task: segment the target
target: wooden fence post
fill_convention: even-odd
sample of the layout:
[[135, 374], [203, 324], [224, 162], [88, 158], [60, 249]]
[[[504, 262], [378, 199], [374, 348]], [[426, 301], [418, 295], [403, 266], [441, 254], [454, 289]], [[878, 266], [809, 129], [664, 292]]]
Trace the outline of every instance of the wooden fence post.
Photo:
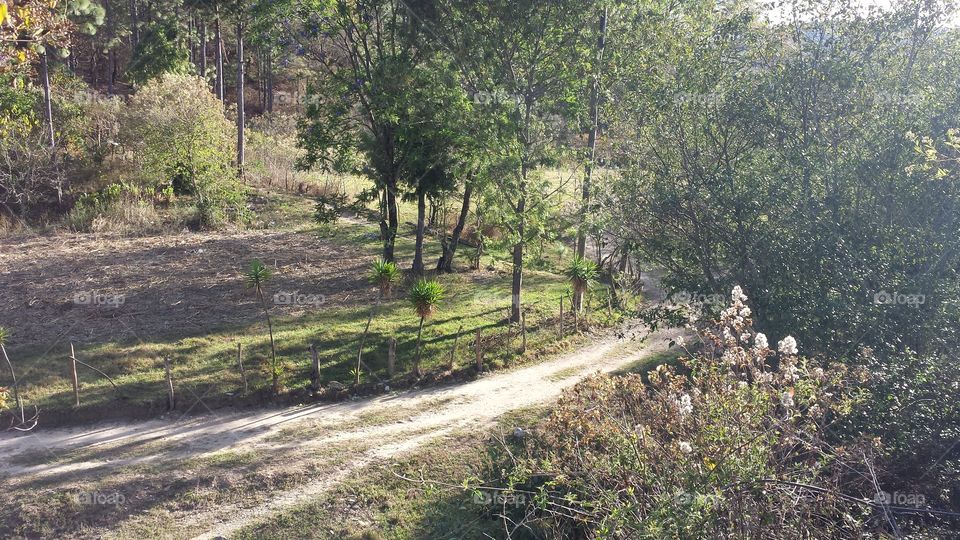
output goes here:
[[483, 360], [482, 355], [483, 355], [481, 343], [481, 329], [478, 328], [476, 332], [475, 346], [476, 360], [476, 366], [478, 371], [481, 372], [483, 371]]
[[561, 296], [560, 299], [560, 305], [559, 328], [559, 338], [562, 339], [564, 334], [563, 327], [563, 296]]
[[454, 369], [455, 361], [455, 357], [458, 341], [461, 333], [463, 329], [463, 325], [461, 324], [456, 334], [455, 338], [450, 354], [449, 364], [449, 368], [451, 371]]
[[392, 337], [388, 339], [388, 373], [391, 378], [395, 375], [396, 367], [396, 347], [397, 343], [396, 338]]
[[574, 333], [578, 333], [579, 331], [579, 311], [574, 305], [571, 309], [572, 313], [573, 311], [574, 319]]
[[174, 410], [175, 406], [175, 399], [174, 388], [171, 370], [170, 360], [167, 356], [163, 358], [168, 394], [168, 411]]
[[245, 396], [248, 392], [248, 384], [242, 359], [242, 343], [238, 342], [237, 345], [237, 363], [239, 371], [241, 376], [243, 387], [243, 393]]
[[320, 365], [317, 350], [315, 344], [311, 342], [310, 347], [310, 351], [312, 360], [311, 379], [312, 387], [314, 391], [319, 391], [321, 387]]
[[80, 407], [80, 398], [76, 356], [73, 343], [71, 341], [70, 347], [71, 353], [70, 355], [72, 380], [75, 398], [75, 406]]
[[526, 335], [525, 316], [525, 312], [521, 309], [521, 318], [520, 322], [522, 341], [520, 354], [525, 354], [527, 343]]

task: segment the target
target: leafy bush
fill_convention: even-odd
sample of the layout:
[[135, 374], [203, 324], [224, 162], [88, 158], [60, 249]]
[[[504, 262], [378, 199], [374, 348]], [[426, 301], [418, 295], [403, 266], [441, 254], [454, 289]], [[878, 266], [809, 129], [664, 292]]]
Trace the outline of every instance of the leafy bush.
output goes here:
[[344, 193], [336, 193], [322, 194], [316, 198], [316, 202], [314, 216], [314, 221], [322, 225], [334, 223], [339, 219], [340, 215], [348, 205], [348, 196]]
[[864, 459], [875, 449], [865, 440], [834, 448], [826, 439], [826, 432], [851, 410], [864, 374], [838, 365], [823, 368], [798, 356], [796, 341], [788, 335], [772, 350], [765, 335], [754, 331], [744, 296], [738, 286], [717, 324], [701, 331], [702, 347], [680, 362], [680, 369], [663, 364], [644, 376], [634, 374], [618, 377], [597, 375], [567, 392], [528, 446], [527, 453], [508, 466], [507, 487], [528, 497], [527, 504], [509, 514], [549, 538], [831, 538], [855, 536], [867, 529], [873, 506], [862, 501], [874, 495]]
[[221, 105], [202, 79], [189, 76], [167, 74], [146, 84], [134, 95], [123, 115], [123, 129], [121, 135], [126, 147], [133, 151], [135, 161], [145, 185], [158, 193], [172, 189], [176, 195], [187, 195], [196, 197], [199, 226], [212, 226], [224, 218], [243, 222], [247, 217], [244, 191], [236, 180], [235, 171], [231, 168], [232, 152], [232, 128], [223, 114]]

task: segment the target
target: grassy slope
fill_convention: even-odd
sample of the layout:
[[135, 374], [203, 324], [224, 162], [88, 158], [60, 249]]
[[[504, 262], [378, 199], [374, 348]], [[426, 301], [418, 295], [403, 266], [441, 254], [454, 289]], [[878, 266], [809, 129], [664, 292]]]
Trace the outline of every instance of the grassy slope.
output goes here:
[[[181, 392], [181, 410], [194, 403], [193, 392], [210, 406], [268, 401], [269, 378], [264, 367], [270, 354], [266, 323], [261, 320], [253, 325], [211, 329], [202, 335], [150, 337], [145, 341], [102, 343], [84, 350], [84, 358], [109, 374], [122, 389], [116, 394], [107, 381], [83, 370], [83, 398], [80, 410], [72, 409], [73, 395], [64, 364], [50, 361], [40, 350], [22, 352], [16, 359], [22, 370], [31, 370], [33, 383], [24, 390], [25, 399], [43, 410], [47, 423], [121, 416], [152, 416], [162, 413], [166, 405], [161, 358], [170, 357], [174, 363], [173, 377]], [[424, 326], [424, 368], [441, 371], [448, 360], [456, 333], [462, 328], [455, 361], [468, 375], [474, 360], [473, 339], [477, 328], [484, 332], [487, 366], [500, 367], [517, 360], [521, 340], [505, 321], [510, 301], [510, 275], [506, 255], [495, 252], [483, 259], [483, 270], [439, 277], [448, 292], [436, 316]], [[319, 351], [322, 381], [352, 382], [358, 342], [370, 312], [370, 306], [359, 304], [306, 311], [301, 317], [274, 317], [274, 334], [279, 358], [288, 366], [285, 382], [288, 389], [304, 391], [309, 383], [309, 344], [315, 343]], [[271, 194], [262, 197], [257, 223], [266, 226], [323, 235], [340, 249], [373, 257], [380, 249], [376, 225], [344, 223], [321, 230], [309, 223], [310, 199]], [[418, 317], [407, 304], [403, 285], [393, 298], [383, 304], [373, 322], [364, 350], [364, 360], [380, 378], [387, 379], [387, 343], [390, 336], [397, 339], [398, 376], [408, 372], [414, 353]], [[527, 358], [557, 347], [557, 300], [569, 290], [565, 278], [552, 271], [526, 270], [524, 285], [524, 303], [527, 308]], [[241, 382], [236, 365], [236, 341], [242, 341], [251, 394], [239, 397]], [[412, 231], [408, 226], [397, 240], [397, 256], [402, 266], [408, 265], [413, 253]], [[439, 255], [436, 240], [428, 238], [425, 260], [432, 261]], [[463, 268], [468, 248], [459, 251]], [[597, 312], [596, 317], [605, 319], [605, 313]]]

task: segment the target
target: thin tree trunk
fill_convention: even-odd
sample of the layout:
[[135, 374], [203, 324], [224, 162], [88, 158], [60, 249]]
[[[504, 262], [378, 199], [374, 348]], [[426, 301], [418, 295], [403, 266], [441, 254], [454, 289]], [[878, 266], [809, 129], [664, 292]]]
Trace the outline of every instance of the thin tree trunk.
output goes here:
[[215, 20], [215, 34], [216, 48], [215, 55], [216, 71], [215, 92], [219, 100], [223, 102], [225, 98], [224, 93], [224, 76], [223, 53], [223, 45], [221, 29], [221, 23], [218, 11]]
[[46, 126], [48, 133], [49, 143], [51, 148], [56, 148], [52, 109], [51, 91], [49, 74], [47, 54], [45, 53], [40, 56], [41, 77], [44, 95], [44, 105]]
[[258, 292], [259, 297], [268, 325], [268, 330], [271, 348], [271, 370], [273, 390], [275, 394], [279, 392], [279, 380], [277, 366], [277, 362], [275, 354], [275, 345], [272, 330], [272, 321], [269, 315], [262, 292]]
[[442, 255], [438, 262], [437, 269], [439, 272], [453, 273], [453, 263], [455, 255], [466, 220], [468, 216], [471, 198], [473, 190], [473, 182], [468, 180], [465, 186], [463, 202], [457, 223], [452, 233], [449, 243], [445, 243]]
[[244, 78], [244, 76], [243, 25], [239, 20], [236, 27], [237, 33], [237, 88], [236, 92], [237, 108], [237, 167], [239, 176], [242, 180], [244, 174], [245, 148], [244, 128], [245, 124]]
[[[592, 77], [591, 86], [590, 105], [591, 125], [588, 137], [588, 157], [585, 167], [584, 179], [582, 187], [581, 220], [577, 235], [577, 242], [575, 251], [576, 257], [583, 258], [585, 254], [586, 231], [585, 229], [589, 206], [596, 147], [599, 119], [599, 73], [594, 73]], [[598, 69], [603, 56], [606, 38], [607, 18], [607, 10], [605, 7], [600, 16], [600, 31], [597, 46]], [[583, 301], [583, 291], [581, 290], [575, 294], [572, 302], [574, 311], [581, 311]]]
[[418, 211], [414, 258], [412, 268], [413, 273], [417, 275], [423, 275], [424, 270], [423, 257], [423, 250], [425, 227], [425, 213], [426, 209], [425, 198], [425, 194], [424, 190], [420, 189], [417, 194], [417, 209]]
[[131, 33], [131, 37], [133, 48], [136, 49], [139, 43], [140, 35], [139, 28], [138, 11], [137, 0], [130, 0]]
[[371, 324], [379, 309], [383, 297], [383, 293], [379, 293], [376, 303], [369, 316], [359, 343], [358, 352], [358, 358], [356, 368], [355, 381], [356, 386], [360, 384], [360, 378], [361, 368], [364, 364], [362, 360], [363, 349]]
[[274, 83], [273, 60], [272, 50], [268, 48], [266, 65], [267, 69], [267, 77], [266, 81], [267, 89], [267, 97], [266, 108], [267, 112], [273, 112], [274, 102]]
[[384, 241], [383, 260], [386, 262], [395, 262], [394, 250], [396, 237], [399, 224], [398, 211], [399, 213], [395, 189], [388, 186], [386, 190], [387, 194], [387, 223]]
[[519, 322], [521, 317], [521, 311], [520, 306], [522, 286], [523, 262], [523, 253], [524, 245], [522, 241], [514, 244], [512, 260], [513, 264], [512, 287], [511, 315], [510, 322]]
[[205, 79], [207, 72], [207, 49], [206, 28], [206, 24], [205, 20], [201, 20], [199, 27], [199, 75]]

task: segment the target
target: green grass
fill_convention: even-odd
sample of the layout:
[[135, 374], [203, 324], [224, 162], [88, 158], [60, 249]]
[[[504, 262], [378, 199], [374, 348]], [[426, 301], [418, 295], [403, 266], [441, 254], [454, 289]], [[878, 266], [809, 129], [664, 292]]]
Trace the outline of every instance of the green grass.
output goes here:
[[[192, 413], [205, 412], [205, 407], [196, 403], [201, 396], [206, 406], [249, 405], [272, 401], [269, 374], [265, 367], [271, 354], [266, 325], [262, 318], [251, 324], [209, 329], [204, 333], [190, 336], [146, 335], [133, 342], [105, 342], [84, 347], [83, 358], [108, 373], [120, 387], [116, 392], [106, 380], [82, 369], [82, 407], [75, 409], [65, 362], [54, 361], [41, 349], [17, 351], [16, 363], [21, 371], [30, 373], [30, 383], [22, 393], [28, 404], [40, 407], [46, 424], [116, 417], [153, 417], [166, 412], [166, 392], [162, 359], [169, 356], [178, 393], [178, 415], [193, 406]], [[423, 332], [423, 368], [429, 372], [444, 372], [458, 331], [454, 378], [472, 375], [475, 356], [473, 345], [477, 329], [482, 333], [485, 369], [495, 369], [530, 360], [558, 349], [557, 317], [559, 298], [568, 294], [569, 285], [564, 277], [552, 271], [527, 269], [524, 276], [523, 302], [526, 316], [527, 352], [521, 356], [519, 328], [507, 322], [510, 303], [510, 267], [505, 253], [494, 252], [483, 259], [482, 270], [437, 277], [448, 291], [433, 317], [427, 320]], [[298, 317], [273, 317], [277, 357], [285, 367], [283, 381], [287, 402], [307, 399], [310, 364], [309, 346], [315, 344], [319, 353], [322, 383], [352, 383], [359, 341], [373, 306], [363, 303], [312, 310]], [[388, 381], [387, 362], [389, 338], [397, 339], [397, 379], [411, 372], [419, 318], [406, 299], [409, 277], [379, 309], [364, 346], [364, 361], [380, 380]], [[374, 257], [381, 248], [376, 225], [341, 222], [337, 227], [319, 227], [308, 222], [310, 200], [268, 193], [261, 194], [260, 219], [315, 236], [346, 251]], [[413, 253], [413, 230], [403, 226], [397, 241], [397, 259], [405, 269]], [[242, 383], [236, 364], [236, 343], [242, 343], [250, 394], [241, 396]], [[436, 239], [428, 238], [425, 249], [425, 261], [435, 260], [440, 254]], [[593, 301], [596, 306], [605, 306], [605, 291], [597, 290]], [[605, 307], [592, 313], [597, 322], [608, 322]], [[462, 259], [470, 255], [465, 247], [457, 252]], [[265, 290], [268, 296], [275, 292], [268, 281]], [[365, 372], [363, 382], [371, 382], [375, 379]], [[572, 330], [571, 320], [566, 322], [567, 334]]]
[[499, 419], [494, 429], [485, 433], [460, 433], [428, 443], [414, 452], [390, 463], [370, 466], [360, 471], [328, 493], [272, 518], [267, 522], [244, 528], [232, 537], [238, 540], [272, 538], [349, 539], [424, 539], [501, 538], [504, 526], [496, 516], [498, 509], [483, 506], [474, 500], [474, 491], [463, 487], [464, 481], [475, 487], [496, 476], [496, 465], [506, 458], [506, 448], [515, 453], [519, 450], [517, 441], [502, 437], [518, 426], [528, 427], [537, 423], [550, 411], [544, 407], [515, 410]]

